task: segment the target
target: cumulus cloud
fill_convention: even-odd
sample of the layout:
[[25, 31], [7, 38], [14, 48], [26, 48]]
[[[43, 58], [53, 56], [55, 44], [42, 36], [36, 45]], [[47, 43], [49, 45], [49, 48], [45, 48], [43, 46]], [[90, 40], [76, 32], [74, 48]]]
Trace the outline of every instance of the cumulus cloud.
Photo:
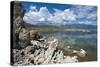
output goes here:
[[92, 20], [96, 20], [97, 16], [97, 11], [95, 6], [88, 6], [82, 5], [84, 6], [77, 6], [73, 7], [73, 9], [77, 15], [77, 18], [82, 19]]
[[71, 22], [76, 20], [76, 16], [72, 10], [68, 9], [63, 10], [63, 11], [58, 9], [54, 9], [55, 12], [54, 13], [50, 13], [48, 9], [46, 8], [48, 7], [41, 7], [38, 12], [38, 10], [37, 10], [35, 6], [30, 6], [30, 10], [26, 13], [25, 14], [23, 18], [23, 19], [26, 23], [37, 24], [44, 22], [50, 21], [47, 23], [50, 24], [48, 23], [56, 24], [60, 25], [58, 24], [66, 24], [67, 22]]
[[59, 25], [72, 24], [76, 23], [83, 24], [96, 24], [97, 14], [97, 12], [96, 7], [92, 6], [84, 6], [86, 5], [82, 6], [76, 5], [78, 6], [73, 5], [73, 7], [62, 10], [54, 8], [55, 9], [51, 9], [55, 12], [52, 13], [49, 11], [47, 7], [39, 7], [41, 8], [37, 10], [37, 7], [35, 6], [30, 6], [30, 8], [28, 12], [26, 12], [23, 18], [23, 19], [26, 23], [35, 24], [33, 25], [40, 24], [46, 24]]
[[48, 11], [47, 7], [41, 7], [39, 12], [39, 16], [42, 18], [45, 18], [47, 21], [49, 17], [50, 18], [52, 16], [50, 12]]

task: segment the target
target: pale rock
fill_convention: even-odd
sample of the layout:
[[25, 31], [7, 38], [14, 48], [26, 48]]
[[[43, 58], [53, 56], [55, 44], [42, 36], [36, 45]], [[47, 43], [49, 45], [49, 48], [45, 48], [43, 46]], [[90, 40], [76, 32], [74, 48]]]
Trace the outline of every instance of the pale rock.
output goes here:
[[67, 45], [67, 49], [70, 49], [72, 47], [68, 46]]
[[35, 40], [31, 40], [31, 43], [34, 47], [34, 45], [42, 47], [44, 47], [45, 44], [43, 44], [40, 42]]
[[63, 58], [64, 56], [62, 51], [58, 51], [57, 54], [57, 58], [56, 56], [57, 59], [58, 64], [59, 63], [63, 63]]
[[73, 61], [78, 62], [78, 58], [77, 60], [78, 57], [76, 56], [74, 56], [72, 57]]
[[86, 55], [86, 51], [84, 49], [80, 49], [79, 53], [77, 54], [81, 57], [85, 57]]
[[80, 51], [74, 50], [73, 49], [73, 53], [75, 53], [79, 56], [81, 57], [85, 57], [86, 55], [86, 51], [84, 49], [80, 49]]
[[45, 53], [46, 62], [44, 63], [49, 63], [52, 58], [53, 53], [56, 48], [58, 44], [58, 40], [56, 39], [52, 40], [54, 41], [49, 42], [49, 46], [46, 52]]
[[41, 50], [39, 49], [40, 50], [36, 50], [34, 54], [35, 57], [38, 55]]
[[74, 50], [73, 49], [73, 53], [78, 53], [80, 51]]
[[77, 57], [75, 55], [74, 57], [66, 56], [64, 60], [64, 63], [71, 63], [78, 62]]
[[55, 38], [53, 39], [47, 43], [49, 44], [44, 46], [43, 43], [40, 42], [35, 40], [31, 40], [31, 44], [34, 44], [32, 46], [28, 46], [25, 48], [21, 50], [15, 49], [13, 50], [15, 62], [14, 66], [15, 65], [28, 65], [32, 64], [36, 65], [43, 64], [50, 64], [65, 63], [73, 63], [78, 62], [78, 57], [81, 56], [79, 57], [84, 57], [86, 55], [86, 51], [82, 49], [79, 50], [81, 51], [75, 50], [71, 50], [70, 47], [68, 47], [70, 46], [66, 47], [72, 51], [72, 55], [74, 53], [77, 55], [75, 56], [70, 57], [72, 56], [65, 56], [62, 50], [57, 49], [58, 45], [58, 40]]

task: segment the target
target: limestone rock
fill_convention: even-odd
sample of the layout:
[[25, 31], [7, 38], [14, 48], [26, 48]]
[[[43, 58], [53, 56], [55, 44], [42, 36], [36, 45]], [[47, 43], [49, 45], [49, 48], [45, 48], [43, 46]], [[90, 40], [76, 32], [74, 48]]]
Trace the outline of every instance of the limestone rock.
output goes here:
[[69, 57], [71, 56], [66, 56], [64, 60], [64, 63], [71, 63], [78, 62], [77, 56]]
[[80, 49], [80, 51], [74, 50], [73, 49], [73, 53], [75, 53], [79, 56], [81, 57], [85, 57], [87, 53], [86, 52], [84, 49]]
[[19, 43], [18, 43], [21, 48], [24, 48], [29, 45], [30, 42], [29, 37], [29, 33], [26, 29], [22, 28], [19, 34]]
[[86, 55], [86, 51], [84, 49], [80, 49], [79, 53], [77, 54], [81, 57], [85, 57]]
[[19, 39], [19, 34], [22, 28], [23, 20], [22, 21], [21, 17], [17, 17], [14, 22], [13, 25], [13, 48], [18, 48], [20, 46], [18, 45]]
[[16, 49], [17, 48], [18, 49], [20, 47], [19, 42], [19, 34], [21, 30], [24, 26], [23, 16], [25, 11], [24, 10], [22, 7], [22, 2], [21, 2], [16, 1], [12, 3], [14, 4], [13, 7], [12, 18], [13, 16], [12, 20], [13, 20], [12, 24], [13, 28], [12, 26], [13, 30], [12, 34], [13, 32], [13, 48]]
[[[30, 46], [27, 46], [27, 47], [20, 50], [18, 49], [13, 49], [14, 57], [14, 65], [29, 65], [33, 64], [34, 65], [46, 64], [50, 64], [65, 63], [74, 63], [79, 61], [78, 58], [78, 56], [74, 55], [76, 56], [65, 56], [62, 50], [58, 49], [57, 49], [59, 42], [58, 44], [58, 39], [55, 38], [47, 42], [48, 46], [49, 47], [44, 47], [40, 45], [47, 45], [40, 42], [41, 41], [31, 40], [31, 44], [34, 44]], [[82, 48], [80, 51], [74, 50], [74, 53], [78, 53], [76, 54], [81, 53], [83, 55], [84, 54], [84, 50]]]

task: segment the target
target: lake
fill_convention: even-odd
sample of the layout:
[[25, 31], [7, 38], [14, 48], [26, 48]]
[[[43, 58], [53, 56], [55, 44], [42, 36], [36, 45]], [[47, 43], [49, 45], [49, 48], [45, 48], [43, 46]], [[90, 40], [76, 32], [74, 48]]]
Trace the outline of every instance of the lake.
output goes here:
[[[42, 35], [45, 36], [47, 37], [45, 38], [53, 37], [57, 38], [59, 41], [59, 46], [63, 48], [61, 49], [66, 49], [67, 46], [71, 46], [73, 49], [77, 49], [77, 50], [82, 48], [83, 49], [87, 52], [87, 56], [83, 58], [79, 58], [79, 61], [96, 61], [97, 59], [97, 33], [95, 32], [87, 33], [89, 32], [43, 32]], [[66, 55], [66, 50], [65, 53]]]

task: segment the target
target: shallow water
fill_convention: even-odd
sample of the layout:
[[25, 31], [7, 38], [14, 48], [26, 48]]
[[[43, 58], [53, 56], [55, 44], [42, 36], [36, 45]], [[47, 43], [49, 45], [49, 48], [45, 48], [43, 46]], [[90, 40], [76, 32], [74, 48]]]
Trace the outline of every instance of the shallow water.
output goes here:
[[[62, 49], [66, 49], [66, 46], [70, 46], [74, 49], [77, 49], [78, 50], [82, 48], [82, 49], [86, 50], [87, 54], [87, 56], [81, 59], [80, 57], [79, 60], [80, 61], [96, 61], [97, 59], [97, 34], [93, 32], [93, 33], [79, 32], [50, 32], [48, 33], [46, 32], [41, 34], [47, 37], [46, 38], [52, 37], [56, 37], [59, 41], [59, 46], [63, 47], [62, 48]], [[64, 51], [65, 53], [66, 55], [66, 51]]]

